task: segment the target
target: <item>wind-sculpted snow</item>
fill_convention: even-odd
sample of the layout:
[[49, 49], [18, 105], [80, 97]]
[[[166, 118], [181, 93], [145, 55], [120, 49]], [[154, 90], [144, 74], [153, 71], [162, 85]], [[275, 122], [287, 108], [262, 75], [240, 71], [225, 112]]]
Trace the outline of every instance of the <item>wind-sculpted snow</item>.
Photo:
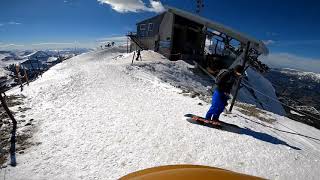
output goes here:
[[[320, 135], [319, 130], [296, 122], [290, 121], [284, 117], [269, 113], [265, 117], [271, 117], [278, 120], [275, 124], [268, 124], [253, 117], [240, 114], [240, 107], [236, 107], [232, 114], [222, 115], [221, 120], [239, 126], [234, 130], [223, 131], [189, 123], [182, 117], [189, 113], [204, 115], [210, 105], [196, 97], [192, 98], [181, 94], [182, 90], [147, 71], [143, 75], [144, 79], [131, 73], [128, 67], [131, 63], [132, 54], [122, 54], [114, 52], [98, 51], [84, 54], [58, 64], [43, 74], [43, 76], [24, 88], [25, 104], [32, 109], [25, 112], [28, 117], [33, 119], [37, 130], [31, 140], [40, 144], [25, 150], [24, 154], [17, 154], [18, 167], [9, 167], [0, 170], [0, 177], [7, 179], [52, 179], [117, 179], [131, 172], [151, 167], [172, 164], [196, 164], [214, 166], [271, 179], [318, 179], [320, 175], [319, 141], [315, 139]], [[155, 70], [163, 69], [166, 60], [160, 55], [150, 51], [142, 52], [143, 63], [133, 62], [138, 65], [131, 68], [152, 68], [145, 62], [155, 63]], [[177, 72], [164, 71], [166, 77], [180, 79], [188, 83], [191, 72], [184, 77]], [[171, 68], [179, 70], [183, 73], [185, 68], [190, 68], [177, 61], [176, 65], [169, 63]], [[19, 88], [11, 90], [8, 94], [19, 94]], [[153, 79], [158, 79], [155, 84]]]
[[246, 69], [247, 79], [244, 79], [244, 83], [250, 87], [243, 85], [239, 92], [239, 101], [251, 104], [253, 104], [260, 108], [280, 115], [284, 115], [286, 114], [276, 95], [275, 90], [271, 83], [265, 78], [260, 74], [255, 71], [251, 68]]
[[166, 82], [165, 84], [178, 88], [183, 91], [183, 95], [197, 96], [209, 103], [211, 99], [211, 87], [214, 83], [214, 81], [206, 76], [201, 72], [196, 70], [193, 66], [188, 64], [183, 61], [179, 60], [180, 61], [173, 62], [166, 60], [167, 61], [149, 62], [139, 62], [132, 65], [127, 65], [126, 72], [132, 76], [141, 79], [146, 80], [153, 84], [157, 84], [162, 85], [162, 82]]

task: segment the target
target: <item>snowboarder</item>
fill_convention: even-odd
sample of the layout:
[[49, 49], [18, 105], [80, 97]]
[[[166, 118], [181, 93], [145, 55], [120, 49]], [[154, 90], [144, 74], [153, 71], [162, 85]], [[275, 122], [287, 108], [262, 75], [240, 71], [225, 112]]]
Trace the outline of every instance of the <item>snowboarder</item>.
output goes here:
[[136, 61], [139, 61], [139, 58], [142, 62], [141, 52], [140, 48], [138, 51], [137, 49], [137, 54]]
[[221, 70], [217, 76], [216, 81], [217, 87], [214, 92], [212, 98], [212, 104], [205, 117], [206, 119], [212, 121], [214, 124], [214, 122], [219, 120], [219, 117], [222, 112], [227, 104], [228, 98], [229, 100], [229, 95], [234, 83], [235, 83], [236, 79], [240, 77], [244, 69], [242, 65], [238, 65], [233, 68], [234, 69], [227, 70], [225, 69]]

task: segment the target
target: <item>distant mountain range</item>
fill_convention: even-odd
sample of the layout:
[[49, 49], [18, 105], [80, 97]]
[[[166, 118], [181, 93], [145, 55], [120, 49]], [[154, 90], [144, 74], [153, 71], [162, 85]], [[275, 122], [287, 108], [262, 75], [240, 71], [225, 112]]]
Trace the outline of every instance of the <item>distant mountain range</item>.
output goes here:
[[37, 51], [33, 50], [13, 51], [0, 51], [0, 67], [2, 68], [7, 66], [10, 64], [19, 63], [23, 62], [27, 60], [33, 60], [46, 61], [51, 57], [70, 56], [78, 54], [82, 54], [82, 53], [90, 51], [92, 49], [79, 48], [77, 49], [72, 49], [52, 50], [45, 50]]
[[56, 56], [70, 54], [79, 54], [90, 51], [92, 49], [80, 48], [76, 49], [68, 48], [67, 49], [55, 50], [51, 49], [47, 50], [38, 50], [40, 51], [32, 50], [13, 51], [0, 51], [0, 61], [17, 60], [19, 60], [27, 58], [31, 56], [35, 57], [37, 56], [41, 57], [48, 56]]
[[21, 64], [20, 68], [22, 68], [26, 70], [30, 79], [34, 78], [36, 74], [41, 71], [42, 72], [46, 70], [52, 66], [64, 60], [79, 54], [86, 52], [91, 51], [91, 49], [83, 49], [85, 48], [79, 49], [50, 50], [36, 51], [32, 50], [14, 51], [0, 51], [0, 89], [2, 88], [7, 89], [4, 87], [9, 87], [13, 86], [17, 84], [14, 80], [15, 75], [16, 71], [15, 68], [15, 64]]
[[285, 107], [287, 113], [290, 118], [300, 121], [302, 121], [308, 124], [316, 126], [320, 129], [320, 112], [319, 114], [320, 106], [320, 74], [292, 69], [285, 68], [283, 69], [271, 69], [265, 76], [273, 85], [275, 89], [280, 101], [304, 113], [310, 114], [311, 116], [316, 118], [311, 118], [292, 109], [287, 107]]

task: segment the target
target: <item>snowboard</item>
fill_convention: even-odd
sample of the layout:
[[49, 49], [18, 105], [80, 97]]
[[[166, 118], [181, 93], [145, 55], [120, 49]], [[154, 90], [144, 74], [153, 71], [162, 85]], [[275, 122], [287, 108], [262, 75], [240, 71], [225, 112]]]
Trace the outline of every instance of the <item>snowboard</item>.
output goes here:
[[192, 114], [185, 114], [184, 116], [188, 118], [186, 120], [192, 123], [194, 123], [198, 124], [212, 127], [217, 128], [222, 128], [222, 127], [224, 123], [225, 122], [223, 122], [219, 120], [210, 121], [200, 116], [199, 116]]

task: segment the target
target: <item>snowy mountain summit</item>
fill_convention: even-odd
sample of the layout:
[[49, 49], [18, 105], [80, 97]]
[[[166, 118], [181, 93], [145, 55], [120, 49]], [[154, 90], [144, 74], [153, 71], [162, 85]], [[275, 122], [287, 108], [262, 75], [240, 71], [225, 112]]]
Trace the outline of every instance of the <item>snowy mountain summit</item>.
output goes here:
[[[265, 111], [243, 103], [238, 103], [232, 113], [221, 115], [221, 120], [235, 126], [223, 130], [215, 129], [190, 123], [184, 118], [184, 114], [204, 115], [209, 107], [211, 81], [202, 77], [195, 67], [182, 61], [172, 62], [161, 55], [152, 51], [142, 51], [142, 61], [135, 61], [131, 65], [133, 53], [123, 55], [123, 49], [114, 48], [105, 50], [90, 52], [73, 58], [56, 65], [44, 73], [42, 77], [31, 83], [22, 93], [25, 97], [23, 108], [29, 108], [24, 112], [15, 113], [20, 122], [18, 134], [24, 134], [23, 114], [27, 119], [33, 119], [32, 125], [36, 130], [30, 140], [36, 144], [25, 150], [23, 154], [17, 154], [18, 167], [7, 167], [0, 170], [0, 176], [9, 179], [117, 179], [131, 172], [155, 166], [174, 164], [193, 164], [213, 166], [270, 179], [318, 179], [320, 175], [318, 168], [320, 164], [320, 131], [314, 128], [288, 119], [279, 115], [282, 107], [277, 104], [271, 104], [245, 87], [240, 94], [241, 101], [259, 105], [270, 111]], [[248, 70], [248, 82], [262, 91], [269, 89], [268, 81], [252, 70]], [[19, 88], [10, 91], [8, 95], [20, 94]], [[273, 97], [274, 91], [264, 92]], [[269, 112], [278, 109], [277, 114]]]
[[320, 75], [319, 73], [309, 72], [301, 71], [293, 69], [287, 68], [283, 68], [285, 69], [281, 69], [280, 72], [286, 74], [294, 76], [298, 76], [300, 78], [298, 79], [307, 80], [312, 80], [318, 83], [320, 83]]

